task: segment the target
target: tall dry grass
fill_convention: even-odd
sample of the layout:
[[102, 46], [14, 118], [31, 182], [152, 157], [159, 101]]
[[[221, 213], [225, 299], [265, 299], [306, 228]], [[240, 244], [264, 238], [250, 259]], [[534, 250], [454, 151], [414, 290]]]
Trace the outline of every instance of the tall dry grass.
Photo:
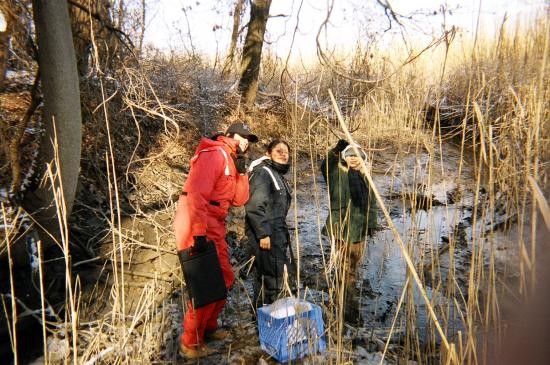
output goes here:
[[[498, 40], [478, 41], [475, 45], [450, 48], [446, 59], [442, 58], [435, 72], [422, 64], [422, 57], [398, 70], [391, 78], [377, 83], [366, 83], [341, 77], [330, 68], [321, 66], [295, 75], [293, 79], [282, 78], [287, 101], [272, 114], [267, 110], [255, 112], [277, 125], [277, 132], [292, 141], [295, 162], [309, 154], [311, 170], [317, 173], [317, 157], [336, 141], [338, 133], [343, 133], [336, 110], [342, 111], [344, 125], [353, 131], [353, 138], [370, 149], [369, 154], [375, 162], [374, 172], [395, 177], [402, 163], [400, 156], [415, 154], [429, 156], [422, 175], [411, 176], [410, 184], [428, 190], [443, 167], [445, 136], [441, 132], [442, 123], [450, 122], [461, 151], [457, 180], [462, 179], [462, 171], [468, 166], [474, 167], [474, 201], [467, 287], [458, 286], [453, 264], [458, 242], [451, 236], [448, 252], [433, 250], [428, 261], [410, 262], [384, 352], [397, 326], [406, 329], [400, 352], [392, 354], [393, 361], [415, 360], [420, 363], [485, 364], [491, 345], [487, 333], [503, 335], [501, 305], [504, 273], [497, 269], [495, 229], [484, 231], [475, 229], [479, 224], [493, 221], [497, 211], [504, 211], [509, 217], [504, 228], [518, 230], [517, 258], [510, 270], [519, 270], [519, 285], [506, 287], [519, 295], [529, 296], [534, 281], [537, 253], [536, 231], [540, 194], [528, 186], [546, 188], [549, 151], [549, 81], [548, 64], [549, 20], [540, 19], [527, 29], [511, 33], [503, 30]], [[45, 343], [44, 363], [147, 363], [157, 359], [162, 350], [176, 362], [174, 325], [179, 326], [177, 303], [170, 302], [166, 283], [154, 273], [144, 285], [128, 291], [126, 264], [136, 248], [146, 247], [122, 229], [117, 185], [120, 169], [116, 168], [115, 152], [112, 148], [102, 159], [108, 163], [104, 171], [109, 209], [105, 218], [110, 238], [102, 271], [110, 272], [108, 280], [96, 282], [83, 302], [78, 280], [71, 280], [72, 265], [68, 244], [67, 218], [60, 212], [60, 223], [65, 233], [62, 244], [67, 273], [65, 318], [47, 320], [48, 305], [42, 297], [41, 324], [48, 339]], [[333, 278], [330, 264], [337, 258], [325, 257], [325, 274], [331, 297], [341, 299], [331, 302], [326, 323], [331, 355], [326, 361], [336, 363], [351, 361], [351, 344], [345, 341], [342, 311], [342, 283]], [[186, 100], [177, 98], [173, 107], [163, 107], [164, 100], [148, 93], [166, 86], [160, 77], [155, 83], [128, 89], [125, 108], [162, 119], [158, 129], [169, 127]], [[361, 50], [348, 66], [354, 78], [376, 78], [388, 72], [389, 64], [372, 62]], [[415, 258], [424, 252], [414, 244], [414, 233], [393, 231], [405, 256]], [[395, 167], [387, 171], [376, 171], [376, 160], [380, 150], [397, 150]], [[422, 344], [417, 327], [418, 310], [429, 310], [428, 344]], [[444, 254], [451, 263], [447, 279], [424, 275], [425, 265], [437, 272]], [[106, 107], [97, 119], [105, 123], [109, 142], [113, 134], [110, 124], [114, 111]], [[190, 82], [175, 85], [184, 92], [198, 87], [191, 67], [183, 74]], [[153, 244], [159, 253], [168, 239], [160, 234]], [[448, 326], [458, 320], [464, 324], [464, 331], [455, 333]], [[436, 111], [431, 123], [426, 123], [426, 113], [431, 106]], [[332, 108], [328, 92], [332, 89], [339, 108]], [[282, 67], [271, 62], [269, 80]], [[429, 286], [431, 295], [418, 298], [417, 290], [425, 291]], [[314, 202], [327, 198], [315, 194], [318, 190], [313, 182]], [[100, 312], [94, 297], [106, 302]], [[138, 79], [131, 69], [127, 71], [129, 81]], [[110, 97], [103, 95], [99, 105], [106, 105]], [[170, 213], [175, 207], [166, 201], [166, 210]], [[295, 168], [294, 183], [302, 178]], [[421, 214], [414, 206], [410, 215]], [[172, 130], [166, 130], [166, 135], [174, 137]], [[315, 217], [321, 227], [322, 216]], [[185, 124], [183, 116], [176, 125]], [[434, 84], [433, 72], [439, 73]], [[412, 191], [413, 196], [426, 191]], [[16, 311], [13, 294], [11, 305]], [[271, 129], [265, 124], [265, 134]]]
[[[353, 69], [348, 69], [349, 78], [342, 77], [330, 67], [319, 67], [316, 78], [307, 73], [286, 88], [296, 90], [290, 103], [292, 126], [287, 135], [297, 149], [302, 149], [305, 143], [312, 156], [320, 155], [344, 135], [335, 115], [337, 108], [331, 109], [326, 101], [328, 89], [333, 89], [347, 129], [351, 129], [355, 140], [371, 149], [376, 164], [376, 149], [393, 148], [406, 154], [429, 155], [423, 177], [413, 176], [411, 183], [428, 191], [439, 175], [444, 174], [445, 143], [458, 143], [461, 152], [456, 178], [459, 183], [473, 184], [474, 199], [468, 280], [465, 287], [459, 286], [455, 274], [454, 254], [459, 249], [457, 239], [451, 236], [448, 249], [443, 253], [450, 262], [451, 268], [446, 281], [422, 275], [425, 264], [437, 272], [442, 258], [436, 249], [429, 261], [416, 268], [421, 274], [419, 283], [413, 267], [408, 271], [411, 276], [404, 287], [407, 337], [401, 356], [424, 363], [440, 362], [462, 364], [487, 363], [489, 355], [506, 335], [502, 307], [510, 295], [528, 300], [536, 282], [537, 252], [541, 243], [537, 238], [539, 208], [545, 212], [541, 191], [548, 191], [549, 136], [550, 130], [548, 54], [549, 18], [540, 18], [528, 26], [509, 31], [503, 22], [498, 39], [484, 40], [480, 38], [473, 44], [448, 45], [438, 63], [432, 58], [426, 67], [421, 59], [404, 67], [387, 80], [374, 84], [365, 83], [354, 79], [383, 77], [385, 69], [379, 65], [360, 65], [352, 61]], [[435, 311], [428, 332], [431, 343], [422, 345], [416, 328], [418, 304]], [[328, 334], [337, 353], [345, 353], [341, 318], [328, 318]], [[498, 253], [507, 234], [515, 245], [504, 261]], [[412, 240], [402, 249], [405, 256], [414, 256], [422, 253]], [[415, 303], [417, 289], [424, 290], [428, 285], [431, 289], [431, 299], [424, 297], [424, 303]], [[334, 299], [342, 292], [337, 282], [327, 280]], [[448, 326], [457, 321], [463, 322], [464, 330], [454, 334]], [[473, 181], [465, 181], [462, 173], [467, 166], [473, 167]], [[507, 281], [517, 273], [519, 278], [517, 283]], [[311, 169], [316, 172], [316, 164], [312, 158]], [[393, 176], [398, 172], [394, 170], [384, 172]], [[446, 333], [452, 333], [453, 338], [445, 339]], [[443, 335], [438, 327], [439, 323], [443, 324]], [[344, 359], [336, 354], [336, 363]], [[358, 75], [356, 70], [369, 70]], [[411, 216], [419, 211], [413, 207]], [[335, 299], [333, 306], [342, 305]]]

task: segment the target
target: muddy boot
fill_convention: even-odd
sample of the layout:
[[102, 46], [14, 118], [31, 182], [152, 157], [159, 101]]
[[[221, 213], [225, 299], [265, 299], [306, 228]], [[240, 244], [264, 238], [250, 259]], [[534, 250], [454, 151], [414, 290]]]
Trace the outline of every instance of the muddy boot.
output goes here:
[[180, 342], [179, 351], [180, 353], [184, 358], [189, 359], [196, 359], [204, 357], [210, 355], [215, 351], [203, 344], [198, 346], [187, 346], [181, 343]]
[[358, 306], [358, 302], [356, 306], [356, 304], [349, 304], [347, 302], [345, 307], [344, 314], [344, 321], [348, 324], [355, 327], [359, 326], [362, 322], [360, 312]]
[[359, 307], [360, 307], [359, 303], [359, 299], [358, 292], [354, 285], [348, 285], [346, 288], [346, 292], [344, 306], [344, 316], [345, 322], [351, 325], [356, 326], [361, 323], [360, 314]]
[[220, 341], [228, 339], [231, 339], [231, 333], [230, 331], [219, 328], [211, 331], [205, 331], [205, 335], [204, 336], [205, 340], [210, 341]]

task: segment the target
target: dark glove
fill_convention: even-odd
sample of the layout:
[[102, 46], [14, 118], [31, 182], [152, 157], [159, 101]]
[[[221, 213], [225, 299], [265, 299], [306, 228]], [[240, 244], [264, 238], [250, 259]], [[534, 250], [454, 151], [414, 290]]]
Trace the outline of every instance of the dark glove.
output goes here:
[[340, 152], [344, 150], [349, 144], [347, 140], [343, 139], [340, 139], [336, 145], [333, 150], [336, 152]]
[[236, 155], [232, 155], [238, 173], [242, 174], [246, 173], [248, 165], [248, 158], [243, 154], [240, 153]]
[[196, 252], [200, 252], [206, 249], [207, 243], [207, 241], [206, 236], [194, 236], [194, 251]]
[[193, 246], [178, 251], [178, 256], [183, 269], [186, 260], [190, 257], [205, 251], [208, 249], [208, 242], [206, 236], [194, 236], [194, 242]]

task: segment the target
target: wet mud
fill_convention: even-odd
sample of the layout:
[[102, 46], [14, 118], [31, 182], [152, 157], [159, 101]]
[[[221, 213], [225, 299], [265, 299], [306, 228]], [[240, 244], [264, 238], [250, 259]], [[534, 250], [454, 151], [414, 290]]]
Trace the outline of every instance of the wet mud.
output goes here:
[[[487, 209], [487, 193], [476, 188], [473, 170], [466, 162], [460, 169], [460, 148], [446, 143], [441, 151], [431, 157], [427, 152], [401, 155], [394, 152], [380, 152], [375, 157], [372, 176], [394, 223], [403, 240], [421, 278], [425, 282], [427, 294], [434, 306], [447, 312], [446, 336], [452, 339], [464, 326], [455, 302], [451, 303], [443, 293], [460, 290], [467, 301], [469, 268], [472, 252], [472, 241], [479, 242], [483, 232], [495, 229], [511, 219], [503, 212], [492, 215], [491, 219], [480, 215], [473, 218], [474, 209], [481, 212]], [[407, 283], [408, 276], [404, 258], [381, 212], [379, 212], [379, 229], [369, 238], [361, 268], [358, 290], [359, 323], [344, 326], [344, 342], [352, 349], [346, 360], [361, 364], [379, 363], [395, 317], [397, 307], [405, 285], [415, 286], [412, 282]], [[320, 233], [328, 212], [328, 200], [326, 186], [319, 172], [312, 172], [310, 166], [302, 166], [300, 180], [296, 188], [296, 198], [287, 219], [291, 229], [293, 251], [299, 252], [300, 296], [327, 308], [329, 293], [328, 274], [323, 268], [330, 264], [331, 248], [329, 240]], [[216, 345], [223, 354], [215, 355], [200, 362], [206, 364], [222, 362], [235, 363], [277, 363], [261, 351], [249, 299], [252, 294], [251, 276], [241, 276], [231, 293], [229, 302], [223, 316], [224, 325], [235, 333], [235, 337], [231, 343]], [[412, 311], [416, 321], [415, 330], [421, 346], [428, 346], [433, 330], [425, 305], [416, 289], [414, 296], [406, 298], [395, 325], [389, 340], [389, 350], [405, 341], [405, 314]], [[294, 363], [323, 363], [335, 355], [330, 352], [299, 360]], [[242, 245], [236, 239], [232, 243], [234, 263], [241, 262], [245, 256]], [[497, 248], [502, 256], [496, 266], [504, 270], [511, 247], [503, 246]], [[391, 363], [391, 357], [387, 355], [385, 361]]]
[[[244, 210], [233, 209], [229, 218], [227, 239], [230, 246], [232, 263], [237, 272], [236, 279], [221, 317], [221, 325], [233, 333], [230, 339], [208, 343], [215, 353], [197, 362], [184, 359], [177, 353], [186, 296], [174, 247], [171, 223], [173, 210], [161, 209], [149, 214], [135, 214], [122, 219], [122, 245], [127, 248], [124, 273], [114, 272], [108, 258], [115, 244], [110, 240], [107, 229], [98, 234], [103, 238], [99, 259], [80, 263], [75, 271], [83, 282], [81, 323], [94, 323], [103, 316], [108, 316], [113, 304], [109, 294], [116, 274], [124, 278], [125, 312], [131, 316], [145, 305], [142, 300], [148, 294], [155, 302], [146, 304], [154, 309], [148, 319], [162, 341], [160, 348], [151, 350], [151, 363], [202, 364], [277, 364], [260, 348], [257, 326], [251, 304], [253, 275], [249, 270], [247, 249], [244, 245]], [[481, 235], [513, 221], [503, 209], [487, 215], [487, 192], [476, 188], [473, 168], [465, 161], [460, 162], [460, 148], [444, 143], [443, 150], [430, 153], [425, 151], [413, 152], [377, 151], [373, 158], [372, 176], [394, 223], [436, 308], [446, 312], [445, 334], [450, 338], [465, 328], [455, 304], [440, 293], [460, 291], [466, 301], [473, 240], [479, 244]], [[405, 285], [416, 287], [410, 281], [403, 255], [383, 215], [379, 212], [379, 229], [369, 237], [359, 274], [357, 306], [359, 310], [358, 322], [343, 325], [341, 342], [345, 349], [344, 361], [365, 364], [379, 364], [387, 340], [389, 345], [385, 363], [395, 363], [397, 359], [390, 357], [393, 349], [396, 354], [407, 337], [405, 322], [407, 314], [415, 318], [415, 331], [422, 346], [429, 343], [433, 333], [433, 327], [417, 289], [413, 289], [413, 295], [405, 297], [396, 319], [396, 313]], [[331, 243], [321, 232], [328, 212], [328, 198], [325, 184], [320, 172], [307, 164], [300, 165], [293, 204], [286, 220], [291, 228], [292, 248], [299, 258], [299, 296], [321, 306], [326, 313], [330, 312], [330, 273], [324, 270], [331, 262]], [[515, 272], [507, 267], [510, 256], [515, 257], [512, 246], [503, 239], [495, 239], [497, 270]], [[322, 364], [337, 359], [333, 346], [326, 352], [292, 362], [299, 364]], [[137, 321], [134, 330], [140, 332], [144, 323]], [[506, 237], [506, 233], [497, 231], [492, 237]], [[50, 335], [49, 342], [53, 343], [60, 338]], [[106, 356], [104, 362], [115, 358]]]

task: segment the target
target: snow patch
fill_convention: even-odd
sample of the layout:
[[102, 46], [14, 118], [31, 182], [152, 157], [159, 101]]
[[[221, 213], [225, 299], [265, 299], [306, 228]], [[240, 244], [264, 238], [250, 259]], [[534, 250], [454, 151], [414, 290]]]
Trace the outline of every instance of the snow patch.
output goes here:
[[7, 22], [1, 10], [0, 11], [0, 32], [5, 32], [7, 28]]
[[38, 256], [38, 252], [37, 243], [35, 238], [32, 234], [28, 233], [27, 232], [26, 239], [27, 249], [29, 254], [30, 262], [30, 264], [33, 274], [35, 274], [38, 272], [40, 265], [40, 261]]

